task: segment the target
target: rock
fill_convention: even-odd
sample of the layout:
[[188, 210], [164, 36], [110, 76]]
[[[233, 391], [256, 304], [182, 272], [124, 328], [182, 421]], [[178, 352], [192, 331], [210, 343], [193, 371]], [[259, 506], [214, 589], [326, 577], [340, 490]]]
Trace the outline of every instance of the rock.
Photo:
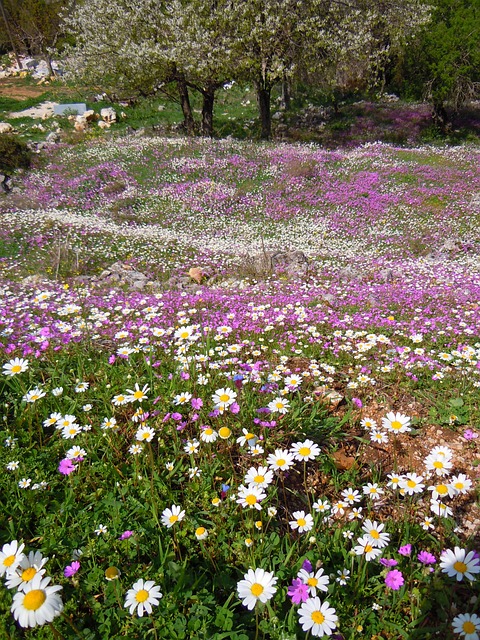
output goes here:
[[203, 270], [199, 267], [193, 267], [189, 269], [188, 273], [189, 277], [196, 281], [199, 285], [200, 284], [204, 275]]
[[87, 110], [83, 115], [84, 119], [85, 117], [86, 122], [90, 123], [95, 121], [99, 118], [93, 109], [90, 110]]
[[12, 125], [8, 123], [0, 123], [0, 134], [11, 133], [15, 130], [14, 129]]
[[69, 104], [58, 104], [54, 105], [54, 115], [66, 115], [74, 113], [78, 115], [83, 115], [87, 111], [87, 107], [85, 103], [71, 103]]
[[74, 127], [75, 131], [79, 132], [83, 132], [85, 131], [87, 127], [87, 123], [85, 119], [84, 118], [80, 116], [79, 118], [78, 116], [74, 123]]
[[101, 109], [100, 114], [101, 117], [104, 122], [111, 123], [116, 122], [117, 116], [115, 111], [112, 107], [108, 107], [108, 108]]
[[54, 144], [59, 142], [60, 141], [60, 137], [59, 133], [55, 132], [50, 132], [46, 137], [46, 142], [50, 144]]
[[244, 260], [244, 268], [248, 273], [257, 278], [266, 277], [275, 271], [285, 272], [290, 276], [304, 275], [308, 268], [308, 259], [302, 251], [284, 251], [279, 250], [266, 252], [252, 256], [247, 256]]
[[2, 191], [5, 193], [9, 193], [12, 189], [11, 183], [11, 179], [8, 175], [0, 173], [0, 191]]
[[92, 279], [92, 283], [98, 285], [118, 286], [139, 291], [143, 290], [148, 282], [147, 276], [131, 267], [130, 265], [119, 262], [116, 262], [107, 269], [106, 269], [97, 277]]
[[102, 129], [103, 130], [110, 128], [110, 124], [101, 120], [98, 123], [98, 127]]

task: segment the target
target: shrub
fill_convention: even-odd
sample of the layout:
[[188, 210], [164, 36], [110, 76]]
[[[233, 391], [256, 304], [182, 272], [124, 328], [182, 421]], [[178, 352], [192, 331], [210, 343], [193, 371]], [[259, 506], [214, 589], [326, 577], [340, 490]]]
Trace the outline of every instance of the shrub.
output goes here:
[[0, 134], [0, 171], [8, 172], [20, 168], [29, 168], [31, 163], [31, 152], [25, 143], [12, 135], [4, 134]]

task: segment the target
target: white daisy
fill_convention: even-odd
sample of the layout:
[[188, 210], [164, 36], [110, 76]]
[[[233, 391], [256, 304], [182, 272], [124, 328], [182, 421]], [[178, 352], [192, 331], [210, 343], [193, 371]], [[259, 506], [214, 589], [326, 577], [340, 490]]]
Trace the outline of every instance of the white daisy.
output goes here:
[[302, 533], [310, 531], [313, 527], [314, 522], [311, 514], [306, 513], [302, 510], [303, 511], [297, 511], [292, 513], [294, 520], [289, 522], [291, 529], [298, 530], [298, 533]]
[[151, 427], [145, 426], [141, 426], [137, 431], [135, 436], [136, 440], [142, 442], [140, 441], [150, 442], [152, 441], [155, 435], [155, 430]]
[[215, 408], [222, 410], [224, 410], [232, 404], [234, 403], [237, 396], [236, 392], [229, 388], [220, 388], [213, 394], [212, 398]]
[[479, 640], [480, 636], [480, 617], [475, 614], [459, 614], [452, 621], [453, 632], [460, 635], [466, 640]]
[[287, 414], [289, 407], [289, 401], [285, 398], [277, 397], [267, 405], [272, 413], [278, 413], [282, 415]]
[[150, 389], [146, 383], [141, 390], [138, 384], [139, 383], [135, 383], [134, 390], [128, 389], [126, 391], [128, 395], [126, 397], [127, 402], [141, 402], [149, 397], [147, 395]]
[[203, 427], [200, 434], [200, 439], [204, 442], [208, 443], [212, 443], [216, 441], [218, 437], [218, 435], [217, 431], [216, 431], [210, 427]]
[[44, 624], [51, 621], [63, 611], [63, 603], [58, 592], [63, 588], [57, 585], [48, 586], [51, 579], [50, 577], [43, 577], [37, 573], [27, 585], [23, 591], [18, 591], [14, 596], [11, 611], [15, 620], [23, 627], [33, 627]]
[[247, 487], [240, 485], [238, 492], [238, 499], [235, 500], [239, 504], [244, 508], [254, 508], [258, 510], [262, 509], [260, 502], [266, 498], [266, 494], [259, 486], [251, 485]]
[[48, 558], [44, 558], [40, 551], [31, 551], [27, 557], [25, 556], [21, 559], [19, 564], [16, 568], [15, 571], [7, 573], [7, 578], [5, 584], [8, 589], [16, 588], [20, 591], [24, 591], [26, 587], [36, 575], [44, 576], [45, 571], [44, 566], [48, 560]]
[[321, 591], [328, 592], [329, 577], [326, 575], [324, 575], [324, 570], [321, 568], [314, 572], [309, 572], [305, 569], [301, 569], [297, 574], [297, 578], [301, 579], [303, 583], [309, 587], [309, 593], [312, 597], [317, 595], [317, 589]]
[[308, 439], [303, 442], [299, 442], [295, 443], [291, 446], [291, 451], [295, 458], [295, 460], [302, 461], [314, 460], [320, 453], [320, 447], [312, 441]]
[[21, 561], [26, 557], [23, 551], [25, 545], [21, 542], [20, 546], [17, 540], [13, 540], [12, 542], [4, 544], [0, 552], [0, 577], [1, 577], [16, 570]]
[[3, 365], [3, 374], [10, 377], [26, 371], [28, 368], [28, 360], [21, 358], [14, 358], [8, 362]]
[[161, 520], [163, 525], [170, 529], [175, 523], [179, 522], [184, 519], [185, 514], [185, 510], [182, 510], [180, 506], [172, 505], [171, 508], [166, 508], [162, 513]]
[[388, 545], [390, 539], [390, 535], [386, 532], [383, 531], [385, 525], [381, 523], [367, 519], [362, 525], [362, 529], [365, 533], [370, 542], [374, 547], [378, 548], [382, 548]]
[[143, 617], [145, 610], [148, 614], [152, 614], [152, 605], [157, 606], [163, 594], [160, 592], [160, 588], [152, 581], [145, 581], [141, 578], [133, 584], [132, 588], [127, 591], [124, 607], [129, 609], [129, 612], [132, 616], [136, 608], [136, 610], [138, 617]]
[[280, 470], [284, 471], [289, 469], [293, 465], [294, 461], [293, 455], [288, 450], [284, 450], [276, 449], [274, 454], [270, 454], [267, 458], [267, 462], [271, 468], [275, 471], [279, 471]]
[[253, 609], [258, 601], [264, 603], [271, 599], [277, 590], [275, 586], [277, 579], [272, 572], [266, 572], [264, 569], [259, 568], [255, 569], [249, 569], [243, 580], [240, 580], [237, 584], [237, 589], [238, 597], [242, 600], [242, 604], [250, 610]]
[[261, 466], [257, 468], [253, 467], [249, 469], [244, 479], [245, 485], [254, 485], [260, 488], [265, 488], [271, 484], [273, 480], [273, 472], [266, 467]]
[[301, 605], [298, 611], [299, 618], [299, 622], [305, 632], [310, 631], [312, 636], [321, 637], [325, 635], [332, 636], [332, 631], [336, 628], [338, 620], [335, 609], [331, 607], [328, 601], [322, 602], [317, 596], [309, 599]]
[[400, 482], [400, 489], [403, 494], [411, 495], [422, 492], [425, 486], [422, 482], [424, 477], [419, 476], [415, 473], [407, 473]]
[[27, 403], [34, 403], [46, 395], [44, 391], [40, 388], [36, 387], [25, 394], [22, 399]]
[[447, 549], [441, 553], [440, 560], [440, 566], [443, 572], [449, 576], [455, 578], [459, 582], [466, 578], [472, 581], [476, 579], [474, 574], [480, 573], [480, 561], [473, 551], [468, 552], [464, 549], [455, 546], [454, 550]]
[[388, 431], [395, 433], [403, 433], [411, 431], [410, 424], [410, 417], [404, 415], [399, 413], [389, 412], [382, 420], [382, 424], [384, 428]]

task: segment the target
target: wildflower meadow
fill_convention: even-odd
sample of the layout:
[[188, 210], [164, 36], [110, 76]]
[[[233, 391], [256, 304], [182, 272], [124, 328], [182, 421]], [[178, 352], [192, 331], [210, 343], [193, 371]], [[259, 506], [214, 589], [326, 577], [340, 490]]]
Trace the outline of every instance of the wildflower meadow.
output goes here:
[[[479, 151], [477, 146], [404, 148], [375, 142], [348, 149], [326, 150], [313, 145], [131, 136], [57, 145], [45, 151], [32, 171], [17, 177], [18, 191], [0, 200], [0, 489], [0, 637], [6, 638], [110, 640], [129, 639], [290, 640], [324, 636], [342, 640], [478, 640], [480, 636], [480, 250]], [[116, 262], [145, 275], [141, 288], [97, 280], [100, 273]], [[277, 250], [303, 256], [301, 266], [274, 266], [265, 259]]]

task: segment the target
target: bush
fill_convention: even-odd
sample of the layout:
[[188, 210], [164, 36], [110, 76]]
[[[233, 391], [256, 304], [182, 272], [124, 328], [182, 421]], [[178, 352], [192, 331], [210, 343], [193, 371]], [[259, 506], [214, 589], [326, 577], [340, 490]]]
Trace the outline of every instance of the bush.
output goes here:
[[20, 168], [29, 168], [31, 163], [31, 152], [24, 142], [11, 135], [5, 134], [0, 134], [0, 171], [8, 172]]

